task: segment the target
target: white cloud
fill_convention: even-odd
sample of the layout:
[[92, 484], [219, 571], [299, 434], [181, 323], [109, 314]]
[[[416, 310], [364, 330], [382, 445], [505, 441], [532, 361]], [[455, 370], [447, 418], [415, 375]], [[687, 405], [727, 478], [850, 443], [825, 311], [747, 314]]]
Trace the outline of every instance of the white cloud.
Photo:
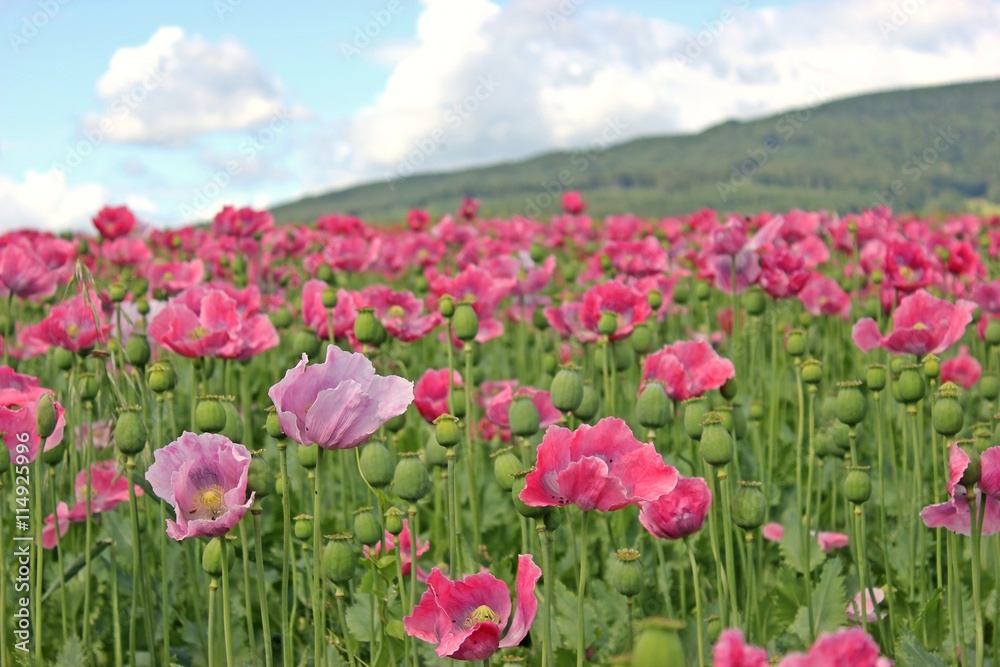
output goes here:
[[26, 228], [57, 232], [67, 229], [86, 230], [91, 227], [91, 219], [105, 203], [105, 192], [102, 186], [95, 184], [72, 186], [67, 185], [64, 174], [56, 170], [39, 172], [28, 170], [23, 181], [15, 181], [0, 175], [0, 210], [4, 211], [0, 219], [0, 232]]
[[211, 44], [198, 36], [187, 36], [180, 27], [162, 27], [142, 46], [119, 48], [111, 58], [108, 69], [97, 81], [96, 87], [104, 111], [88, 115], [84, 123], [87, 130], [110, 141], [167, 144], [183, 144], [202, 133], [250, 128], [266, 122], [282, 110], [284, 102], [280, 85], [263, 71], [254, 58], [241, 44], [230, 39]]

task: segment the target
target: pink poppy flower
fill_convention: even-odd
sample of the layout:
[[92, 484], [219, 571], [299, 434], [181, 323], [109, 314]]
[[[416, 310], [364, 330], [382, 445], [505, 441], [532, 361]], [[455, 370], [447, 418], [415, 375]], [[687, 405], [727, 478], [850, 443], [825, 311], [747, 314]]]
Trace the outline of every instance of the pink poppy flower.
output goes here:
[[[419, 412], [428, 422], [432, 422], [439, 416], [450, 412], [448, 404], [448, 369], [427, 369], [414, 386], [414, 402]], [[453, 371], [452, 382], [454, 387], [464, 387], [462, 378], [458, 371]]]
[[445, 576], [435, 567], [426, 581], [428, 587], [411, 615], [404, 618], [404, 627], [408, 635], [436, 645], [435, 653], [440, 657], [466, 661], [481, 661], [487, 659], [500, 648], [510, 648], [518, 645], [528, 633], [537, 612], [537, 599], [534, 593], [535, 586], [542, 573], [529, 554], [519, 556], [515, 587], [516, 593], [516, 608], [505, 638], [500, 637], [511, 616], [511, 600], [507, 584], [488, 573], [475, 574], [454, 582]]
[[613, 511], [648, 500], [653, 500], [672, 491], [676, 487], [678, 476], [676, 469], [667, 465], [651, 443], [641, 443], [633, 435], [624, 421], [616, 418], [604, 418], [594, 426], [582, 425], [574, 431], [556, 426], [549, 427], [538, 447], [536, 467], [526, 478], [526, 485], [518, 497], [529, 506], [563, 506], [573, 503], [582, 510]]
[[1000, 500], [1000, 446], [995, 446], [986, 449], [981, 455], [981, 473], [979, 483], [979, 487], [983, 493], [993, 499]]
[[736, 291], [741, 292], [757, 281], [761, 273], [758, 254], [760, 249], [771, 242], [779, 232], [782, 224], [782, 219], [777, 217], [764, 224], [751, 238], [747, 238], [746, 224], [741, 220], [735, 217], [721, 228], [715, 230], [709, 261], [714, 270], [714, 284], [721, 292], [732, 293], [732, 280], [733, 261], [735, 258], [736, 278]]
[[[328, 339], [330, 326], [329, 319], [329, 309], [323, 306], [322, 297], [328, 286], [325, 282], [318, 280], [309, 280], [304, 286], [302, 294], [302, 314], [304, 323], [321, 339]], [[348, 337], [348, 332], [353, 332], [353, 324], [357, 316], [357, 308], [352, 294], [346, 290], [337, 289], [337, 303], [333, 309], [333, 319], [334, 337], [340, 339]]]
[[[109, 512], [120, 504], [129, 501], [128, 480], [118, 468], [115, 462], [110, 460], [95, 463], [91, 467], [91, 514]], [[87, 470], [82, 470], [77, 473], [74, 485], [76, 497], [76, 502], [70, 511], [70, 517], [72, 521], [80, 521], [85, 518], [87, 501]], [[143, 496], [143, 491], [141, 485], [134, 484], [135, 496]]]
[[184, 432], [177, 440], [153, 452], [154, 462], [147, 471], [145, 477], [150, 484], [155, 495], [175, 507], [176, 521], [167, 519], [167, 535], [178, 541], [194, 536], [221, 537], [237, 524], [254, 501], [255, 493], [247, 497], [247, 480], [251, 458], [247, 449], [220, 434]]
[[504, 388], [488, 401], [486, 408], [486, 418], [502, 430], [510, 430], [508, 412], [515, 398], [528, 395], [538, 411], [540, 418], [540, 425], [539, 430], [543, 431], [550, 426], [559, 422], [563, 414], [553, 406], [549, 392], [540, 390], [530, 387], [522, 387], [515, 389], [509, 386]]
[[804, 269], [804, 261], [799, 255], [792, 252], [786, 247], [782, 246], [769, 253], [763, 255], [760, 260], [762, 268], [759, 283], [763, 290], [776, 299], [788, 298], [797, 294], [805, 287], [810, 278], [810, 273]]
[[849, 543], [849, 537], [845, 534], [834, 532], [825, 532], [821, 531], [815, 533], [816, 538], [819, 545], [824, 551], [828, 553], [833, 550], [846, 547]]
[[469, 221], [475, 220], [477, 216], [479, 207], [479, 200], [469, 197], [464, 197], [458, 212], [459, 218]]
[[778, 523], [772, 522], [764, 525], [762, 528], [762, 534], [765, 540], [766, 539], [773, 542], [780, 542], [783, 536], [784, 530], [783, 526]]
[[810, 278], [797, 296], [808, 312], [815, 316], [825, 315], [838, 316], [846, 320], [850, 317], [851, 305], [850, 296], [841, 288], [837, 281], [826, 277], [819, 273], [813, 273]]
[[111, 325], [106, 323], [101, 310], [101, 305], [97, 296], [92, 294], [89, 300], [81, 293], [52, 308], [48, 316], [39, 323], [41, 335], [48, 344], [76, 352], [94, 347], [99, 342], [105, 341]]
[[204, 281], [205, 271], [204, 262], [198, 258], [189, 262], [173, 262], [157, 264], [150, 267], [148, 272], [149, 286], [151, 294], [161, 290], [168, 296], [173, 296]]
[[940, 383], [951, 382], [959, 385], [968, 390], [978, 381], [982, 373], [982, 367], [978, 360], [968, 354], [968, 346], [962, 345], [959, 349], [959, 354], [955, 357], [942, 362], [940, 368]]
[[424, 302], [409, 291], [395, 291], [383, 285], [372, 285], [359, 292], [355, 301], [359, 307], [364, 306], [373, 308], [376, 316], [389, 334], [403, 342], [411, 342], [421, 339], [441, 323], [442, 317], [437, 310], [426, 314]]
[[232, 334], [240, 329], [241, 321], [235, 301], [221, 290], [212, 289], [200, 290], [191, 287], [172, 299], [149, 324], [149, 334], [160, 346], [182, 356], [190, 358], [219, 356], [220, 351], [230, 343]]
[[727, 629], [721, 633], [713, 649], [714, 667], [768, 667], [769, 663], [766, 650], [747, 644], [740, 629]]
[[[865, 601], [866, 619], [868, 623], [874, 623], [886, 614], [879, 614], [878, 607], [885, 599], [885, 590], [881, 588], [874, 588], [874, 599], [870, 589], [866, 589], [865, 594]], [[852, 621], [859, 622], [861, 617], [862, 596], [861, 591], [854, 596], [853, 602], [849, 603], [846, 609], [846, 615]]]
[[426, 210], [420, 209], [412, 209], [408, 212], [407, 219], [407, 224], [410, 229], [418, 232], [426, 230], [427, 227], [430, 221], [430, 215]]
[[328, 233], [332, 235], [339, 236], [369, 238], [370, 232], [362, 220], [356, 216], [342, 213], [331, 213], [319, 217], [317, 221], [317, 229]]
[[786, 657], [779, 663], [779, 667], [882, 667], [878, 646], [871, 637], [860, 628], [855, 627], [841, 630], [833, 634], [825, 633], [810, 648], [806, 654], [793, 654]]
[[[457, 303], [467, 298], [473, 299], [471, 305], [479, 320], [479, 329], [475, 341], [481, 344], [498, 337], [503, 334], [504, 328], [502, 323], [495, 319], [495, 312], [499, 303], [515, 286], [517, 281], [513, 278], [500, 278], [473, 264], [454, 277], [441, 275], [431, 281], [431, 290], [437, 299], [448, 293]], [[430, 306], [437, 309], [436, 299]]]
[[[970, 503], [968, 499], [969, 490], [960, 482], [970, 461], [968, 455], [954, 443], [950, 443], [949, 478], [947, 484], [949, 498], [946, 502], [927, 506], [921, 512], [921, 517], [926, 525], [930, 528], [944, 527], [953, 532], [967, 536], [971, 535], [971, 518]], [[1000, 502], [996, 499], [1000, 492], [1000, 448], [991, 447], [981, 455], [981, 475], [978, 487], [975, 491], [977, 502], [977, 511], [981, 511], [985, 501], [985, 514], [982, 535], [991, 535], [1000, 531]]]
[[219, 357], [225, 359], [246, 360], [261, 353], [277, 346], [279, 342], [279, 336], [276, 329], [268, 316], [261, 313], [254, 313], [253, 315], [240, 315], [238, 328], [229, 332], [229, 340], [218, 352]]
[[26, 241], [13, 241], [9, 242], [5, 239], [0, 245], [0, 296], [7, 297], [11, 294], [23, 299], [48, 297], [54, 294], [57, 286], [55, 276], [44, 262]]
[[654, 236], [648, 236], [641, 240], [612, 241], [604, 247], [603, 251], [610, 261], [613, 268], [619, 274], [635, 278], [639, 278], [666, 273], [668, 269], [668, 261], [667, 252]]
[[643, 389], [647, 381], [655, 380], [662, 383], [669, 397], [677, 402], [700, 396], [707, 391], [719, 388], [735, 375], [735, 369], [731, 361], [718, 355], [710, 344], [704, 341], [678, 341], [664, 347], [660, 350], [647, 356], [643, 368]]
[[58, 523], [59, 538], [62, 538], [67, 532], [70, 524], [69, 509], [65, 502], [60, 501], [57, 505], [55, 514], [51, 514], [45, 518], [42, 530], [42, 545], [44, 549], [51, 550], [57, 545], [56, 528]]
[[594, 333], [598, 333], [598, 325], [603, 313], [612, 313], [617, 321], [617, 328], [614, 334], [608, 337], [612, 340], [622, 339], [630, 335], [636, 324], [645, 320], [651, 313], [651, 309], [644, 294], [632, 286], [619, 281], [610, 281], [589, 289], [584, 293], [580, 315], [580, 320], [587, 329]]
[[995, 281], [978, 285], [971, 293], [971, 299], [978, 304], [984, 313], [995, 314], [1000, 314], [1000, 279]]
[[568, 191], [562, 194], [562, 206], [564, 211], [571, 215], [578, 215], [583, 213], [588, 206], [579, 192], [575, 191]]
[[308, 365], [308, 358], [304, 353], [299, 364], [287, 371], [283, 379], [271, 387], [268, 393], [276, 408], [279, 421], [286, 435], [301, 445], [317, 445], [326, 449], [348, 449], [361, 445], [387, 421], [403, 413], [413, 400], [413, 383], [400, 377], [376, 375], [373, 365], [364, 355], [345, 351], [330, 344], [324, 363]]
[[924, 288], [938, 281], [939, 275], [936, 258], [927, 248], [924, 244], [914, 241], [891, 243], [887, 248], [885, 265], [886, 283], [900, 292], [910, 293]]
[[[410, 574], [413, 561], [411, 533], [409, 527], [408, 519], [403, 519], [403, 528], [399, 535], [400, 550], [398, 555], [401, 560], [402, 572], [404, 577]], [[366, 558], [370, 557], [377, 558], [381, 553], [382, 545], [380, 540], [373, 547], [363, 546], [363, 553]], [[385, 543], [386, 553], [395, 553], [395, 537], [386, 530], [385, 535]], [[422, 542], [418, 541], [417, 558], [425, 554], [430, 548], [429, 539]], [[417, 565], [417, 579], [422, 582], [426, 582], [427, 574]]]
[[941, 354], [961, 338], [977, 306], [973, 301], [961, 300], [954, 304], [932, 296], [921, 289], [902, 299], [893, 316], [893, 332], [886, 336], [882, 336], [875, 321], [871, 318], [863, 318], [856, 323], [852, 332], [853, 340], [864, 353], [878, 346], [894, 354], [912, 354], [923, 356], [929, 353]]
[[114, 207], [104, 206], [95, 216], [92, 221], [99, 232], [104, 239], [111, 240], [128, 235], [134, 228], [136, 224], [135, 215], [125, 206]]
[[712, 500], [712, 495], [704, 479], [698, 477], [686, 478], [680, 477], [672, 491], [653, 500], [641, 502], [639, 520], [649, 533], [658, 538], [672, 540], [683, 539], [698, 532], [705, 520]]
[[575, 338], [582, 343], [592, 343], [599, 341], [599, 335], [594, 331], [589, 330], [582, 322], [580, 318], [583, 305], [576, 301], [565, 301], [561, 305], [546, 307], [544, 313], [547, 320], [552, 328], [565, 338]]
[[118, 267], [130, 266], [140, 268], [146, 265], [152, 258], [152, 251], [144, 240], [138, 238], [122, 237], [103, 243], [100, 247], [100, 254], [105, 260]]
[[211, 228], [213, 233], [225, 236], [246, 237], [264, 233], [273, 227], [273, 217], [269, 211], [256, 211], [248, 207], [236, 209], [232, 205], [228, 205], [218, 212], [213, 220]]
[[0, 433], [15, 465], [34, 462], [40, 450], [46, 451], [55, 447], [61, 442], [65, 427], [65, 410], [58, 402], [54, 403], [57, 418], [55, 430], [43, 443], [37, 432], [37, 414], [38, 404], [44, 394], [55, 395], [52, 390], [40, 387], [40, 381], [35, 377], [17, 373], [9, 366], [0, 366]]

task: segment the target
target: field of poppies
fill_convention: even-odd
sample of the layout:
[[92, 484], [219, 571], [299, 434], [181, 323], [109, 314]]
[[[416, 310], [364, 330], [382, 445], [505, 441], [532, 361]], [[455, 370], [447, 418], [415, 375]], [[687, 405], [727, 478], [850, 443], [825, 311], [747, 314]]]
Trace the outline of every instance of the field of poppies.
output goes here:
[[95, 235], [56, 236], [27, 230], [0, 236], [0, 435], [0, 665], [409, 666], [468, 661], [497, 666], [589, 665], [763, 667], [1000, 666], [1000, 220], [967, 215], [926, 219], [876, 209], [848, 215], [797, 210], [743, 217], [710, 210], [652, 221], [625, 214], [592, 220], [579, 193], [566, 193], [562, 213], [547, 221], [483, 217], [472, 198], [440, 220], [413, 209], [404, 225], [380, 225], [336, 213], [307, 224], [276, 225], [269, 213], [226, 206], [209, 226], [163, 231], [143, 228], [128, 209], [107, 207], [94, 216]]

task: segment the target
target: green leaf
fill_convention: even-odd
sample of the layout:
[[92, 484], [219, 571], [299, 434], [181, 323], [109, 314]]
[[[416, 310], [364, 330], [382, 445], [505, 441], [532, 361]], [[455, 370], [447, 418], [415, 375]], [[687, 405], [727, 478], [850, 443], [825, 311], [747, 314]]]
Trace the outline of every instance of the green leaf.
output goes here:
[[919, 644], [913, 634], [907, 633], [900, 634], [896, 659], [896, 665], [899, 667], [945, 667], [945, 664], [937, 655], [930, 653]]
[[388, 623], [386, 627], [386, 633], [390, 636], [401, 640], [405, 640], [405, 629], [402, 621], [398, 619], [394, 619]]
[[812, 633], [809, 627], [809, 608], [802, 606], [789, 630], [803, 641], [803, 645], [809, 645], [814, 638], [825, 632], [831, 632], [843, 626], [846, 621], [846, 607], [844, 578], [840, 571], [842, 566], [838, 560], [831, 560], [824, 566], [819, 582], [812, 592], [811, 603], [813, 622]]
[[914, 634], [926, 638], [926, 645], [931, 646], [941, 646], [948, 637], [950, 630], [950, 621], [949, 614], [943, 603], [943, 592], [939, 589], [929, 599], [921, 612], [913, 627]]
[[[370, 613], [372, 602], [370, 596], [364, 595], [358, 595], [354, 604], [347, 608], [346, 613], [348, 627], [353, 636], [356, 641], [365, 642], [371, 641], [370, 620]], [[379, 619], [377, 614], [375, 619], [376, 627], [376, 635], [379, 631]]]
[[[786, 527], [779, 543], [780, 550], [787, 564], [801, 574], [805, 573], [805, 555], [801, 535], [802, 525], [794, 510], [789, 509], [782, 517], [782, 524]], [[822, 564], [826, 557], [825, 553], [816, 542], [814, 538], [810, 537], [809, 550], [809, 572], [813, 571]]]

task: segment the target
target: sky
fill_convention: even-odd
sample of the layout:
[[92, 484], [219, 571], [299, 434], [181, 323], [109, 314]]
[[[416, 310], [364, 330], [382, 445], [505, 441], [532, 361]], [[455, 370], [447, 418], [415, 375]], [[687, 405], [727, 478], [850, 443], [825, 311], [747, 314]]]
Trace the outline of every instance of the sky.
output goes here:
[[226, 204], [260, 208], [364, 182], [397, 180], [411, 174], [514, 160], [553, 150], [586, 146], [614, 126], [616, 140], [699, 131], [728, 119], [746, 119], [871, 91], [1000, 78], [1000, 0], [734, 0], [730, 2], [559, 0], [142, 0], [0, 0], [0, 231], [24, 227], [49, 230], [86, 229], [100, 206], [126, 204], [148, 225], [173, 226], [208, 219]]

